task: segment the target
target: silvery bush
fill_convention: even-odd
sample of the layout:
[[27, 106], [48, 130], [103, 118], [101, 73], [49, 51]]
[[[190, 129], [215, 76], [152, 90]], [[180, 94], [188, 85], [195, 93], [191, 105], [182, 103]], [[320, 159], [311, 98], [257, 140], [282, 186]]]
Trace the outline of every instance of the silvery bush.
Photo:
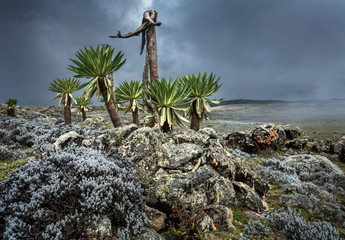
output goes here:
[[32, 161], [14, 171], [9, 178], [4, 181], [0, 182], [0, 235], [4, 239], [77, 239], [83, 236], [88, 229], [94, 229], [102, 215], [111, 219], [113, 225], [119, 226], [117, 235], [118, 239], [129, 239], [131, 234], [136, 234], [140, 232], [141, 228], [147, 221], [144, 211], [145, 203], [144, 191], [134, 173], [130, 159], [121, 157], [115, 149], [111, 149], [106, 157], [99, 151], [77, 146], [61, 151], [50, 152], [44, 157], [38, 161]]

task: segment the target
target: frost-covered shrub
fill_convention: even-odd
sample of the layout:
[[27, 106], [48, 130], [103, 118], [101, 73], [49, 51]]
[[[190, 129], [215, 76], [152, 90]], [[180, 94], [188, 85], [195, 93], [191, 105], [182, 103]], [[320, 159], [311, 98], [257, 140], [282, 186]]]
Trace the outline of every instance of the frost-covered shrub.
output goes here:
[[0, 146], [0, 160], [7, 160], [12, 158], [13, 156], [12, 151], [9, 150], [7, 146]]
[[22, 119], [16, 119], [10, 118], [0, 115], [0, 139], [4, 143], [8, 145], [12, 145], [16, 147], [29, 147], [38, 153], [44, 152], [50, 149], [52, 144], [56, 141], [58, 137], [68, 132], [74, 131], [83, 136], [93, 137], [98, 136], [102, 134], [107, 133], [107, 130], [98, 130], [85, 127], [83, 128], [73, 125], [66, 125], [62, 122], [57, 121], [54, 123], [45, 123], [34, 121], [29, 121]]
[[267, 226], [263, 225], [260, 221], [251, 221], [246, 225], [243, 237], [239, 240], [256, 239], [259, 237], [257, 236], [268, 236], [270, 230]]
[[137, 234], [146, 222], [146, 217], [144, 213], [145, 202], [144, 191], [134, 174], [130, 159], [123, 159], [113, 148], [106, 157], [99, 151], [81, 147], [74, 147], [63, 151], [51, 152], [39, 161], [32, 161], [18, 169], [5, 181], [0, 182], [0, 235], [4, 239], [79, 239], [89, 229], [93, 229], [101, 217], [105, 215], [111, 219], [113, 224], [119, 227], [117, 239], [129, 239], [130, 234]]
[[309, 224], [297, 213], [295, 209], [288, 208], [287, 210], [281, 209], [276, 211], [272, 213], [269, 218], [269, 225], [273, 228], [277, 230], [282, 232], [288, 239], [295, 240], [307, 240], [311, 239], [316, 240], [339, 240], [339, 234], [337, 230], [328, 222], [324, 221], [320, 221], [315, 223]]

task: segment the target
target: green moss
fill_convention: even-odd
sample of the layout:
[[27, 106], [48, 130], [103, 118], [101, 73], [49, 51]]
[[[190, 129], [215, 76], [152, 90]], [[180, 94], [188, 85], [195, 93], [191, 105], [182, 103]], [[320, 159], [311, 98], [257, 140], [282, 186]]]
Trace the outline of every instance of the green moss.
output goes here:
[[0, 181], [2, 181], [8, 178], [9, 177], [9, 173], [13, 172], [16, 169], [24, 165], [28, 162], [26, 158], [18, 160], [10, 160], [0, 161]]

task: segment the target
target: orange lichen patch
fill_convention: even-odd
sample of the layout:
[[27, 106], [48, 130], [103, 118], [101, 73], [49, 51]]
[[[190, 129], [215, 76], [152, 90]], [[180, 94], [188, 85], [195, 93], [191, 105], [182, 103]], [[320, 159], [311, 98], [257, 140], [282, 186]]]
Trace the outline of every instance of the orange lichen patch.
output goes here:
[[272, 124], [272, 125], [265, 128], [255, 133], [256, 134], [252, 137], [255, 141], [256, 146], [254, 150], [257, 151], [267, 148], [274, 144], [277, 140], [279, 136], [278, 134], [278, 130], [275, 125], [276, 124]]

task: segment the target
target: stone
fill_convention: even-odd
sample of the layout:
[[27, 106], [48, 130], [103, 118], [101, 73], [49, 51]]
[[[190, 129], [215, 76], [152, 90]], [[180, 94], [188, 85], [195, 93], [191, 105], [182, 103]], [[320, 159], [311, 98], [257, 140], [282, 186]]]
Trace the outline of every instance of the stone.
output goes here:
[[344, 148], [344, 143], [341, 141], [336, 141], [332, 143], [331, 146], [331, 152], [337, 154], [341, 154], [341, 153]]
[[308, 141], [307, 139], [295, 139], [291, 141], [286, 144], [286, 147], [294, 149], [298, 149], [300, 150], [304, 149], [307, 145]]
[[197, 224], [197, 228], [196, 226], [199, 235], [202, 235], [206, 234], [212, 225], [213, 223], [212, 219], [207, 215], [206, 214], [202, 221]]
[[214, 176], [206, 181], [206, 192], [208, 201], [208, 205], [214, 204], [218, 205], [231, 206], [235, 206], [235, 204], [236, 198], [234, 189], [232, 184], [230, 180], [221, 176]]
[[207, 144], [209, 139], [210, 139], [210, 135], [201, 133], [202, 132], [191, 131], [187, 131], [182, 133], [174, 135], [175, 142], [178, 144], [185, 143], [192, 143], [203, 146]]
[[134, 240], [165, 240], [165, 238], [158, 233], [153, 229], [151, 228], [143, 227], [142, 232], [139, 234], [133, 237]]
[[199, 133], [202, 134], [209, 136], [209, 138], [214, 139], [218, 138], [217, 137], [217, 133], [216, 130], [213, 129], [213, 128], [205, 127], [207, 128], [203, 128], [199, 130]]
[[173, 169], [177, 169], [181, 166], [191, 161], [200, 157], [203, 152], [203, 148], [195, 144], [189, 143], [183, 143], [178, 145], [169, 143], [164, 143], [161, 148], [162, 154], [163, 152], [162, 159], [158, 162], [158, 166], [164, 168]]
[[286, 138], [286, 135], [284, 131], [276, 125], [274, 124], [265, 124], [255, 128], [251, 135], [251, 137], [254, 141], [256, 146], [252, 151], [257, 152], [268, 149], [271, 150], [276, 151], [284, 142]]
[[126, 139], [132, 132], [138, 129], [138, 126], [135, 124], [131, 124], [129, 125], [125, 125], [120, 127], [114, 128], [113, 127], [110, 131], [109, 129], [109, 134], [112, 141], [115, 141], [115, 145], [120, 145], [122, 140]]
[[219, 140], [211, 140], [209, 146], [206, 150], [206, 156], [207, 162], [219, 172], [223, 177], [228, 178], [231, 180], [235, 178], [236, 171], [236, 167], [234, 163], [231, 159], [231, 154], [226, 150], [224, 148], [221, 144]]
[[138, 129], [134, 131], [123, 141], [121, 143], [119, 147], [119, 152], [124, 156], [131, 157], [133, 162], [137, 162], [141, 160], [154, 154], [158, 148], [160, 150], [162, 145], [161, 140], [161, 136], [159, 133], [148, 127], [144, 127]]
[[262, 200], [258, 194], [252, 189], [247, 185], [241, 182], [233, 181], [233, 185], [236, 192], [236, 197], [239, 201], [242, 206], [257, 212], [261, 212], [266, 211], [268, 210], [268, 206], [266, 202]]
[[167, 218], [166, 214], [156, 209], [146, 206], [145, 211], [150, 222], [150, 227], [158, 231], [164, 228], [166, 223], [165, 223]]
[[246, 133], [241, 131], [242, 132], [235, 132], [230, 134], [226, 136], [224, 140], [225, 140], [226, 144], [229, 148], [236, 149], [240, 149], [241, 151], [248, 152], [252, 152], [252, 150], [256, 147], [255, 143], [251, 137]]
[[213, 205], [208, 205], [205, 209], [206, 214], [212, 219], [214, 229], [212, 230], [223, 231], [230, 231], [234, 229], [235, 228], [232, 223], [233, 219], [233, 214], [231, 210], [231, 209], [226, 206], [222, 205], [212, 204]]
[[83, 138], [83, 137], [76, 132], [75, 131], [71, 131], [62, 135], [53, 143], [52, 148], [56, 150], [62, 149], [71, 145], [74, 143], [80, 146], [82, 142]]
[[292, 140], [300, 136], [301, 136], [302, 132], [300, 128], [296, 126], [289, 124], [288, 125], [284, 125], [278, 126], [283, 129], [286, 135], [286, 138], [290, 140]]

